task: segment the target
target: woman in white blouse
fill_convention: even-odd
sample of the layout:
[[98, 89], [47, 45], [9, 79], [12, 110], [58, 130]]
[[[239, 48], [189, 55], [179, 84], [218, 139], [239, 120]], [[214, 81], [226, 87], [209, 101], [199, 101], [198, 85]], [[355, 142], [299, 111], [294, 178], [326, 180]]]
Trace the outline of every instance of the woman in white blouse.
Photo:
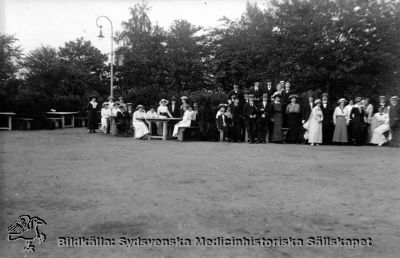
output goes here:
[[375, 114], [373, 118], [375, 119], [377, 127], [373, 130], [373, 134], [370, 143], [373, 144], [377, 144], [375, 145], [381, 146], [386, 142], [391, 139], [390, 133], [388, 137], [384, 136], [386, 132], [390, 131], [389, 120], [387, 109], [385, 111], [384, 109], [380, 107], [379, 112]]
[[175, 124], [173, 132], [173, 137], [178, 137], [178, 131], [180, 127], [190, 127], [191, 123], [191, 122], [193, 119], [193, 114], [194, 112], [191, 106], [189, 105], [188, 104], [187, 109], [184, 113], [182, 120], [176, 124]]
[[[168, 109], [168, 105], [169, 101], [165, 99], [163, 99], [159, 102], [159, 106], [157, 109], [157, 114], [159, 118], [168, 118], [168, 117], [172, 118], [172, 116]], [[162, 126], [161, 122], [157, 122], [157, 133], [158, 135], [162, 135]]]
[[138, 119], [142, 119], [146, 118], [146, 112], [143, 105], [138, 105], [135, 112], [134, 112], [132, 121], [134, 128], [134, 138], [140, 139], [141, 138], [142, 138], [148, 134], [149, 134], [149, 131], [144, 121]]
[[349, 120], [349, 113], [348, 115], [346, 108], [345, 110], [345, 105], [346, 99], [342, 98], [338, 101], [339, 105], [335, 108], [333, 116], [333, 120], [335, 127], [333, 138], [333, 142], [340, 143], [347, 143], [348, 141], [348, 134], [347, 127]]

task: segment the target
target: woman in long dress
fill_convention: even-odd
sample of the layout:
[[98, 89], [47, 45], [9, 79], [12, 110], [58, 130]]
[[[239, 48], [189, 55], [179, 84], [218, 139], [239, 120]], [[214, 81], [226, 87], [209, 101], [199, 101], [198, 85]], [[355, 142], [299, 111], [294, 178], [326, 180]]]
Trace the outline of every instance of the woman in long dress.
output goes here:
[[287, 105], [286, 110], [286, 119], [289, 130], [286, 137], [286, 142], [291, 143], [299, 143], [300, 133], [301, 118], [300, 114], [301, 114], [300, 106], [296, 101], [298, 97], [298, 96], [294, 94], [289, 96], [291, 103]]
[[381, 146], [391, 138], [389, 133], [389, 137], [386, 137], [385, 134], [386, 132], [390, 131], [389, 118], [386, 108], [386, 112], [383, 108], [379, 108], [379, 112], [374, 115], [373, 118], [376, 122], [377, 127], [373, 130], [373, 134], [370, 142], [371, 144], [375, 144], [379, 146]]
[[135, 112], [134, 112], [132, 121], [134, 128], [134, 138], [140, 139], [150, 133], [149, 132], [149, 131], [146, 124], [145, 125], [144, 121], [138, 119], [142, 119], [146, 118], [146, 112], [143, 105], [138, 105]]
[[107, 133], [109, 126], [109, 118], [111, 114], [111, 109], [109, 109], [109, 103], [107, 102], [105, 102], [102, 104], [103, 108], [101, 110], [101, 131], [105, 134]]
[[193, 119], [193, 115], [194, 111], [193, 112], [192, 106], [188, 105], [187, 106], [187, 110], [184, 112], [182, 120], [176, 124], [175, 124], [173, 132], [173, 137], [178, 137], [178, 132], [180, 127], [190, 127], [192, 119]]
[[281, 96], [280, 92], [275, 92], [273, 95], [274, 102], [272, 104], [272, 109], [273, 117], [272, 115], [273, 129], [272, 142], [282, 142], [283, 140], [282, 126], [283, 120], [283, 106], [281, 102]]
[[315, 101], [315, 105], [313, 109], [310, 117], [309, 134], [309, 142], [311, 146], [318, 145], [322, 143], [322, 128], [323, 114], [321, 108], [321, 101], [322, 100], [318, 99]]
[[88, 113], [88, 125], [89, 133], [96, 133], [96, 129], [98, 128], [98, 113], [97, 115], [98, 109], [98, 103], [96, 102], [97, 98], [94, 96], [90, 98], [92, 99], [91, 100], [87, 107]]
[[333, 114], [333, 120], [335, 127], [333, 138], [332, 142], [341, 143], [347, 143], [348, 141], [348, 133], [347, 129], [348, 121], [348, 114], [345, 109], [345, 105], [346, 99], [342, 98], [338, 101], [340, 105], [336, 107]]

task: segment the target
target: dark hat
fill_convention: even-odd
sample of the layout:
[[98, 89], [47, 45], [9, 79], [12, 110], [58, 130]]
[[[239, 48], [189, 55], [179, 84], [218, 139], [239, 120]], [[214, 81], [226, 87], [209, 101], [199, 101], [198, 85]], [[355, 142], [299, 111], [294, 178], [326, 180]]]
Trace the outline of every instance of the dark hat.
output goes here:
[[171, 99], [171, 101], [176, 101], [176, 97], [174, 96], [172, 96]]
[[267, 93], [263, 93], [262, 97], [264, 98], [268, 98], [268, 94]]
[[382, 99], [386, 100], [386, 97], [382, 95], [383, 96], [379, 96], [380, 101]]
[[266, 81], [267, 83], [271, 83], [273, 82], [269, 79], [267, 79]]
[[244, 94], [250, 94], [250, 91], [247, 89], [245, 89], [244, 92]]
[[137, 110], [140, 108], [144, 108], [144, 106], [140, 104], [136, 107], [136, 111]]
[[328, 93], [324, 93], [323, 92], [322, 97], [329, 97], [329, 94]]
[[93, 98], [97, 99], [97, 97], [93, 95], [94, 96], [90, 96], [90, 99], [94, 99]]

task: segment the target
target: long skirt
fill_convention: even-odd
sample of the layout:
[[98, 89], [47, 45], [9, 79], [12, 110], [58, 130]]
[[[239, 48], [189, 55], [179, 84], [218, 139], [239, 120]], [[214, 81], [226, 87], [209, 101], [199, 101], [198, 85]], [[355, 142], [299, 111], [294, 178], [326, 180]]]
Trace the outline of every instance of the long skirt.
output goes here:
[[288, 113], [286, 116], [286, 123], [289, 129], [289, 130], [286, 136], [286, 142], [292, 143], [296, 143], [299, 142], [300, 128], [300, 124], [299, 113]]
[[282, 113], [277, 113], [273, 115], [273, 127], [274, 125], [273, 131], [272, 142], [280, 142], [283, 140], [282, 125], [283, 120], [282, 117]]
[[109, 118], [107, 117], [102, 117], [101, 120], [101, 130], [103, 133], [107, 133], [109, 125]]
[[134, 131], [134, 138], [140, 138], [150, 133], [145, 123], [141, 121], [133, 121]]
[[310, 119], [309, 136], [309, 143], [314, 143], [321, 144], [322, 142], [323, 133], [322, 128], [322, 123], [314, 119]]
[[98, 128], [98, 121], [97, 110], [95, 109], [93, 109], [88, 111], [88, 129], [93, 130], [99, 129]]
[[348, 142], [347, 127], [346, 122], [346, 118], [343, 116], [337, 116], [336, 121], [336, 123], [332, 142], [342, 143], [346, 143]]
[[179, 128], [188, 127], [192, 126], [191, 125], [191, 121], [182, 121], [178, 122], [178, 123], [174, 125], [173, 135], [171, 136], [175, 137], [178, 137], [178, 132]]
[[384, 135], [386, 132], [390, 131], [390, 127], [388, 124], [384, 124], [374, 129], [372, 138], [370, 142], [370, 143], [379, 145], [380, 146], [384, 144], [386, 142], [391, 139], [390, 134], [388, 138]]

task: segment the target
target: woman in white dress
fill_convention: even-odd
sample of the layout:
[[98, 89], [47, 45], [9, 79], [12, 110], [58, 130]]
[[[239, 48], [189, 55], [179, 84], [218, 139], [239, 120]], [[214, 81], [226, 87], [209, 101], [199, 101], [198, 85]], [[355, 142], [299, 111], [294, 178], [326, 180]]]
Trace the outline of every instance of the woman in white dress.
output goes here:
[[[162, 99], [159, 103], [159, 105], [157, 109], [157, 113], [159, 118], [172, 118], [172, 116], [169, 110], [167, 104], [168, 106], [169, 101], [165, 99]], [[158, 135], [162, 135], [162, 124], [161, 122], [157, 122], [157, 133]]]
[[379, 146], [381, 146], [391, 138], [389, 133], [389, 137], [387, 137], [383, 134], [385, 133], [389, 131], [390, 131], [389, 118], [387, 111], [387, 109], [385, 113], [383, 108], [379, 108], [379, 112], [375, 114], [373, 118], [376, 122], [377, 127], [373, 130], [373, 134], [370, 142], [371, 144], [375, 144]]
[[178, 137], [178, 131], [180, 127], [190, 127], [192, 119], [193, 119], [193, 114], [194, 112], [191, 106], [189, 105], [188, 104], [187, 109], [184, 113], [182, 120], [176, 124], [175, 124], [173, 132], [173, 137]]
[[134, 112], [132, 121], [134, 128], [134, 138], [140, 139], [150, 133], [146, 125], [142, 120], [137, 120], [139, 119], [146, 118], [146, 112], [143, 105], [138, 105], [135, 112]]
[[349, 116], [346, 112], [345, 108], [345, 104], [346, 100], [342, 98], [338, 101], [339, 105], [335, 108], [333, 116], [333, 120], [335, 127], [333, 138], [333, 142], [339, 143], [343, 144], [348, 142], [348, 135], [347, 126], [349, 122]]
[[105, 102], [102, 104], [103, 108], [101, 110], [101, 131], [105, 134], [107, 133], [109, 125], [109, 118], [111, 114], [111, 109], [109, 109], [109, 103], [107, 102]]
[[322, 128], [323, 114], [321, 108], [321, 101], [322, 100], [318, 99], [315, 101], [315, 105], [311, 112], [309, 130], [309, 142], [311, 146], [318, 145], [322, 143]]

